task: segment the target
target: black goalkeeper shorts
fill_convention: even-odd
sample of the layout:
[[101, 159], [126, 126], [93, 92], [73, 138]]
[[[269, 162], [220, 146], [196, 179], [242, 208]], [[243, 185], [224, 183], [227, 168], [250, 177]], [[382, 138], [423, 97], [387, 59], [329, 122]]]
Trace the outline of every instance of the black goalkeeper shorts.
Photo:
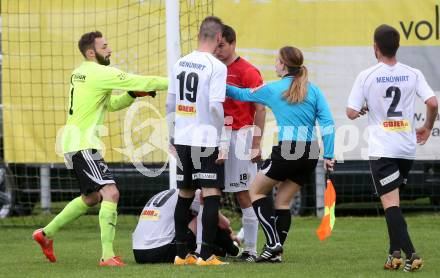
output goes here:
[[95, 149], [87, 149], [76, 152], [70, 153], [65, 154], [65, 159], [66, 165], [69, 169], [73, 169], [75, 175], [80, 184], [80, 190], [82, 195], [88, 195], [94, 192], [98, 192], [101, 188], [108, 184], [116, 184], [113, 176], [108, 166], [102, 157], [99, 151]]

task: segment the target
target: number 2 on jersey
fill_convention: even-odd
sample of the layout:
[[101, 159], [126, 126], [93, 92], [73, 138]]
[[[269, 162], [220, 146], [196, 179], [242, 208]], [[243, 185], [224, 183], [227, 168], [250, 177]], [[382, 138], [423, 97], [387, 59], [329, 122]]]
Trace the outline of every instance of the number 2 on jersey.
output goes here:
[[[177, 79], [179, 79], [179, 86], [180, 100], [184, 100], [185, 98], [189, 101], [192, 102], [196, 102], [197, 90], [198, 83], [199, 81], [199, 77], [196, 73], [192, 72], [190, 73], [186, 76], [186, 72], [182, 71], [178, 76], [177, 74]], [[189, 92], [185, 93], [185, 88], [187, 92], [188, 91]]]
[[[394, 86], [392, 86], [387, 89], [385, 98], [393, 98], [389, 108], [387, 112], [387, 117], [401, 117], [402, 115], [402, 111], [396, 111], [396, 109], [401, 97], [401, 92], [399, 88]], [[393, 94], [394, 91], [394, 96]]]

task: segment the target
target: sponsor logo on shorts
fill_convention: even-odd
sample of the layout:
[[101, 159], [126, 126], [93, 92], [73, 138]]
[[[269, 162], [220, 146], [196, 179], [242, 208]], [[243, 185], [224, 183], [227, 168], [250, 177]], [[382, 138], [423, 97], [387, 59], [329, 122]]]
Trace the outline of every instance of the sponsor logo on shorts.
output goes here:
[[380, 184], [383, 186], [385, 186], [390, 183], [396, 180], [400, 175], [400, 173], [398, 169], [397, 171], [390, 175], [380, 180]]
[[194, 116], [192, 115], [196, 114], [196, 110], [195, 106], [191, 105], [183, 105], [179, 104], [178, 106], [177, 104], [177, 108], [176, 110], [177, 114], [184, 116]]
[[390, 120], [388, 121], [384, 121], [382, 124], [383, 129], [387, 131], [410, 131], [410, 125], [408, 121], [406, 120]]
[[183, 181], [184, 180], [184, 176], [179, 174], [177, 175], [176, 176], [176, 181]]
[[232, 187], [239, 187], [240, 185], [240, 183], [236, 182], [234, 183], [230, 183], [229, 186]]
[[140, 216], [141, 221], [142, 220], [157, 221], [160, 219], [160, 211], [155, 209], [146, 209], [148, 210], [143, 210]]
[[192, 178], [195, 179], [201, 179], [216, 180], [217, 178], [217, 174], [215, 173], [196, 173], [192, 175]]

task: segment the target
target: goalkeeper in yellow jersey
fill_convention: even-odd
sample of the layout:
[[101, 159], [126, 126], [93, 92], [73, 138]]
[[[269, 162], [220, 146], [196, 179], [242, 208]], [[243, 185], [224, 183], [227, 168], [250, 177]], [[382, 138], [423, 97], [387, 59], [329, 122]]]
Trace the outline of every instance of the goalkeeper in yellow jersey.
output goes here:
[[[119, 191], [112, 175], [100, 152], [101, 146], [98, 134], [98, 129], [103, 123], [106, 111], [118, 111], [131, 105], [137, 97], [150, 95], [154, 96], [156, 90], [166, 90], [168, 86], [168, 79], [163, 77], [133, 75], [109, 66], [110, 62], [111, 50], [106, 40], [99, 31], [83, 34], [77, 45], [86, 60], [74, 70], [70, 78], [70, 95], [66, 126], [63, 132], [62, 143], [66, 164], [69, 168], [73, 170], [80, 184], [81, 195], [70, 202], [47, 226], [34, 232], [33, 237], [36, 242], [40, 244], [43, 252], [49, 261], [55, 262], [56, 258], [53, 251], [53, 237], [59, 229], [86, 213], [89, 208], [101, 203], [99, 214], [99, 221], [101, 232], [102, 256], [99, 266], [124, 266], [122, 260], [114, 254], [113, 245], [117, 220], [117, 205], [119, 198]], [[113, 88], [127, 91], [119, 95], [112, 95]]]

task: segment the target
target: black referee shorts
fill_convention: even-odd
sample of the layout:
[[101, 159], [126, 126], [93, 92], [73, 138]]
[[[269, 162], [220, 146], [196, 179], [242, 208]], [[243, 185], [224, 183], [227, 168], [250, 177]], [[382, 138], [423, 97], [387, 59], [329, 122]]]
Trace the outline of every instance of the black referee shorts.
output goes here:
[[280, 181], [284, 181], [288, 179], [302, 186], [305, 184], [310, 182], [317, 164], [319, 156], [319, 144], [315, 141], [281, 141], [277, 146], [273, 146], [271, 156], [263, 164], [260, 171], [268, 177]]
[[406, 184], [409, 173], [413, 163], [413, 160], [394, 158], [381, 157], [376, 159], [370, 159], [370, 168], [375, 189], [376, 193], [379, 197], [383, 195], [392, 191], [397, 188], [402, 187]]
[[217, 147], [199, 147], [183, 145], [174, 145], [178, 156], [176, 176], [177, 184], [177, 188], [182, 189], [196, 189], [204, 187], [209, 188], [217, 188], [221, 190], [224, 189], [224, 165], [219, 165], [215, 164], [219, 152]]
[[88, 195], [94, 192], [98, 192], [101, 188], [108, 184], [116, 184], [107, 164], [103, 159], [99, 151], [95, 149], [87, 149], [76, 152], [70, 153], [65, 154], [65, 159], [66, 165], [68, 169], [72, 169], [76, 177], [80, 184], [80, 192], [84, 195]]

